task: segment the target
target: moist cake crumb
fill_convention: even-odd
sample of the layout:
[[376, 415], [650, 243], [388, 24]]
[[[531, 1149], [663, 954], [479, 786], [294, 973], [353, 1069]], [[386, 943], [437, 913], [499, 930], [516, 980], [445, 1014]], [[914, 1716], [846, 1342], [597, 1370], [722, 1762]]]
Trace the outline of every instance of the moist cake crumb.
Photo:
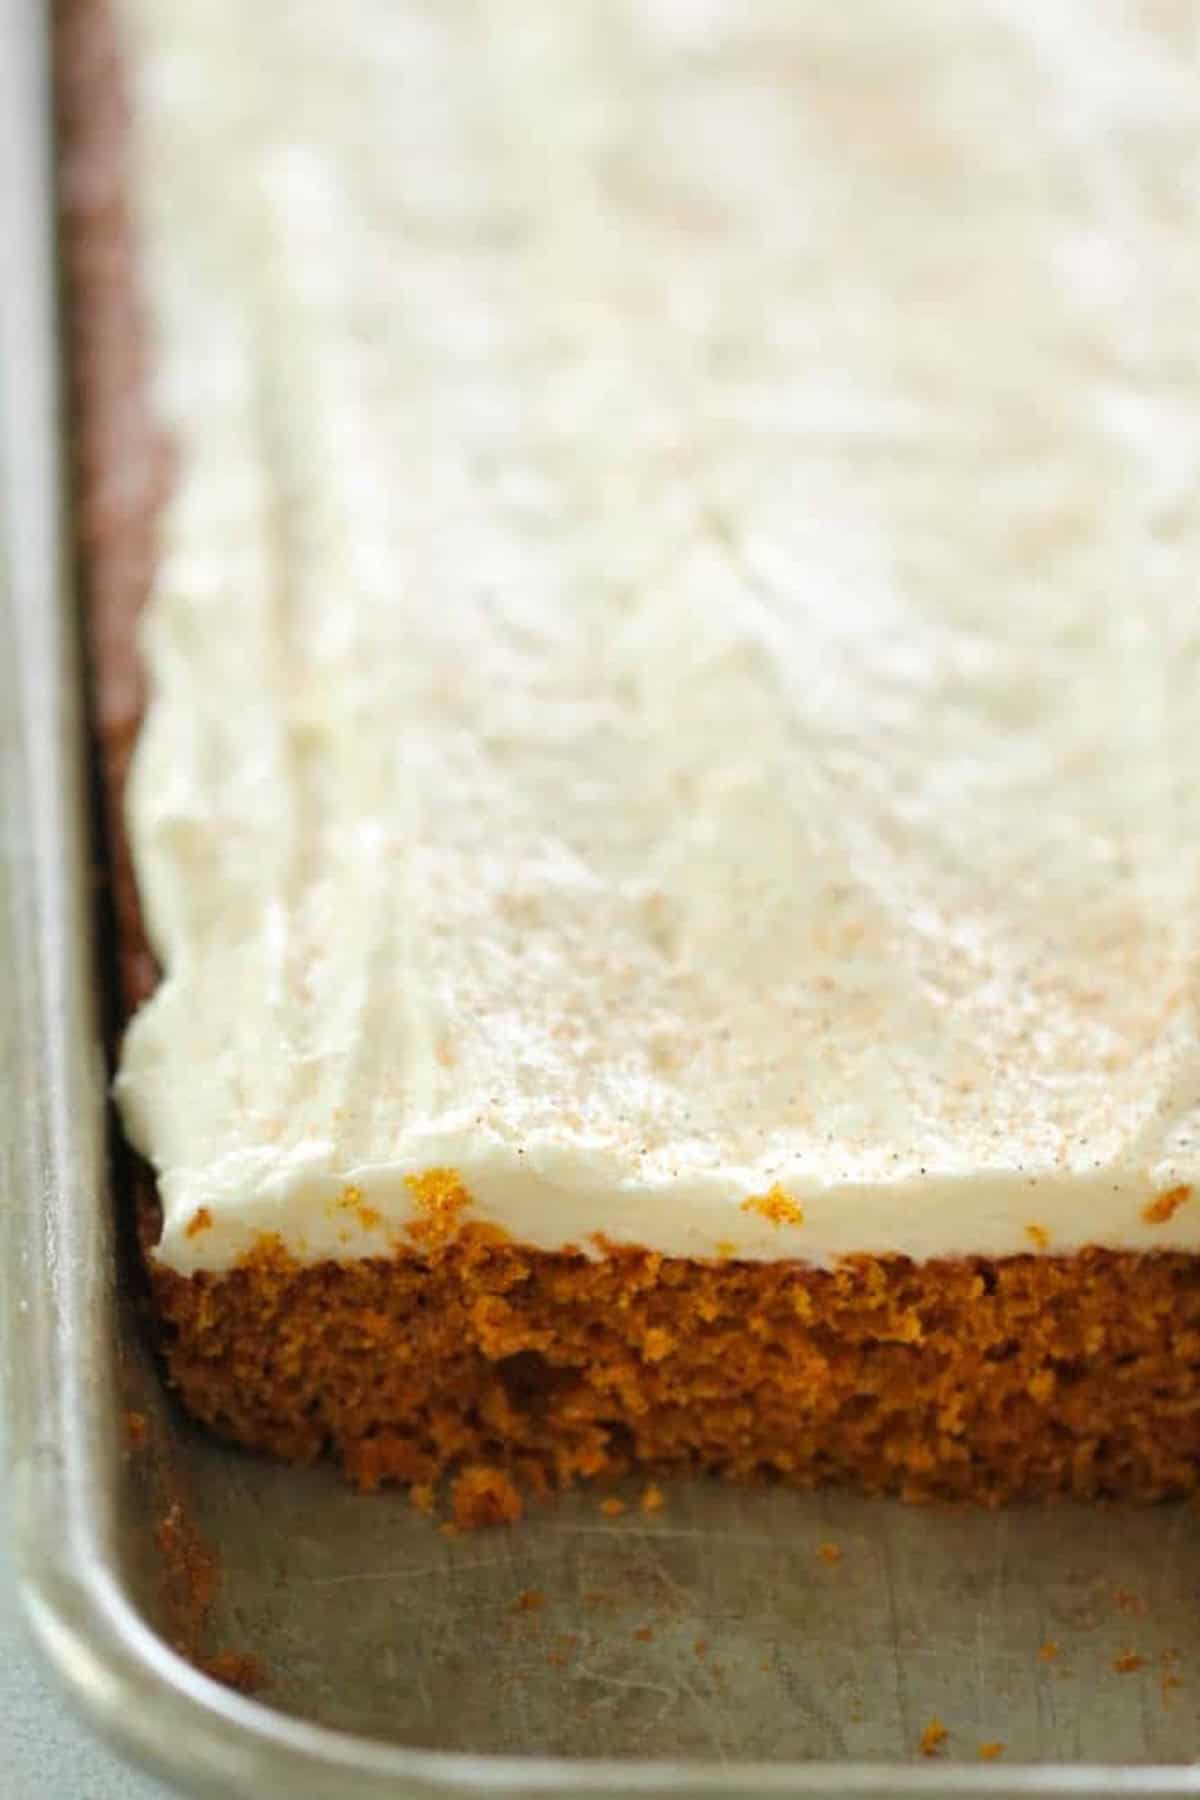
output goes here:
[[942, 1745], [950, 1735], [948, 1729], [938, 1717], [931, 1718], [922, 1731], [919, 1743], [920, 1753], [926, 1757], [934, 1757], [940, 1755]]
[[198, 1665], [201, 1671], [224, 1686], [247, 1695], [260, 1691], [269, 1684], [264, 1665], [259, 1658], [252, 1654], [226, 1650], [202, 1659]]
[[521, 1496], [510, 1476], [500, 1467], [476, 1464], [465, 1467], [452, 1483], [451, 1496], [454, 1525], [464, 1530], [515, 1522], [521, 1518], [524, 1509]]

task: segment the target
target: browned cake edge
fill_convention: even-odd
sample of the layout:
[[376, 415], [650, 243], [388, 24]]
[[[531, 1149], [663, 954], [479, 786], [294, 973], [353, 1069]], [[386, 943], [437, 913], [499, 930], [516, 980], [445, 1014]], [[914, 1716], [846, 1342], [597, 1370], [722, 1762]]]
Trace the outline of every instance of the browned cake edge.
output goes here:
[[[836, 1479], [921, 1499], [940, 1496], [992, 1503], [1023, 1493], [1153, 1497], [1195, 1489], [1200, 1461], [1200, 1258], [1111, 1252], [913, 1263], [901, 1258], [854, 1258], [830, 1273], [795, 1263], [701, 1263], [625, 1251], [597, 1259], [527, 1250], [463, 1223], [399, 1246], [395, 1258], [300, 1266], [269, 1241], [232, 1273], [181, 1277], [154, 1262], [158, 1210], [147, 1179], [138, 1206], [170, 1378], [191, 1411], [231, 1439], [301, 1461], [331, 1450], [363, 1486], [399, 1480], [424, 1498], [441, 1475], [458, 1470], [458, 1516], [469, 1525], [520, 1511], [512, 1476], [539, 1489], [645, 1466], [711, 1469], [736, 1478], [769, 1473], [800, 1485]], [[69, 298], [78, 510], [97, 743], [103, 778], [125, 1015], [151, 991], [157, 974], [144, 935], [123, 820], [123, 784], [144, 701], [134, 630], [151, 581], [156, 520], [168, 477], [168, 453], [148, 407], [132, 233], [122, 171], [128, 119], [108, 0], [60, 0], [56, 13], [63, 236]]]

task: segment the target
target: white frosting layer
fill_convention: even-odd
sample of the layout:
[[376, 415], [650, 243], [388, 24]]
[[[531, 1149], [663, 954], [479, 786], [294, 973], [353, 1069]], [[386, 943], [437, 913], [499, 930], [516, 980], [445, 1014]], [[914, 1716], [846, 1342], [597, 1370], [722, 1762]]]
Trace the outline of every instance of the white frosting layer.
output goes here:
[[[385, 1252], [415, 1207], [406, 1176], [452, 1166], [485, 1219], [544, 1249], [608, 1238], [689, 1256], [801, 1257], [1200, 1246], [1200, 1193], [1155, 1224], [1142, 1216], [1154, 1194], [1200, 1180], [1200, 1038], [1196, 1014], [1200, 830], [1199, 93], [1187, 18], [1156, 6], [868, 0], [837, 7], [716, 0], [343, 0], [333, 22], [325, 0], [123, 0], [137, 81], [137, 191], [161, 406], [179, 454], [144, 641], [154, 689], [130, 795], [131, 838], [164, 982], [127, 1034], [118, 1092], [130, 1133], [160, 1169], [167, 1264], [222, 1268], [271, 1231], [302, 1259]], [[779, 1224], [742, 1202], [780, 1185], [804, 1219]]]

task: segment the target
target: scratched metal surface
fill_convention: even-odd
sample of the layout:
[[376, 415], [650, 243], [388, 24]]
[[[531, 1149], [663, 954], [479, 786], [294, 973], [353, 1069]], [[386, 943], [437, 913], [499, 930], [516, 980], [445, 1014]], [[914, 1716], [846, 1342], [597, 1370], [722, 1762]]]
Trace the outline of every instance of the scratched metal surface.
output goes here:
[[[296, 1475], [214, 1447], [187, 1432], [178, 1446], [202, 1526], [220, 1548], [225, 1578], [217, 1635], [261, 1654], [272, 1673], [271, 1704], [356, 1731], [444, 1749], [670, 1757], [912, 1761], [924, 1725], [935, 1715], [949, 1728], [942, 1755], [977, 1762], [980, 1743], [1000, 1740], [1015, 1761], [1182, 1762], [1198, 1752], [1200, 1545], [1194, 1515], [1184, 1510], [1025, 1509], [992, 1515], [936, 1513], [846, 1496], [732, 1491], [706, 1481], [672, 1486], [663, 1512], [643, 1517], [634, 1485], [623, 1517], [603, 1517], [593, 1493], [541, 1509], [520, 1526], [448, 1540], [396, 1497], [354, 1495], [323, 1469]], [[522, 1610], [518, 1596], [534, 1589], [544, 1598], [539, 1610]], [[1144, 1662], [1123, 1673], [1113, 1665], [1131, 1651]]]

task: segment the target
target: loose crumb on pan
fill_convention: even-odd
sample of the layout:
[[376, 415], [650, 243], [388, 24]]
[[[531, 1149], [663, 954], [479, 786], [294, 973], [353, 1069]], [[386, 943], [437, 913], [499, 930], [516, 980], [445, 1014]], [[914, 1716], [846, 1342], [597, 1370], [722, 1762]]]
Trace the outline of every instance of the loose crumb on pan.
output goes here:
[[231, 1689], [244, 1694], [252, 1694], [261, 1690], [269, 1684], [267, 1673], [259, 1658], [252, 1654], [226, 1650], [200, 1660], [199, 1669], [212, 1679]]
[[148, 1434], [148, 1423], [145, 1415], [138, 1411], [126, 1411], [122, 1416], [122, 1425], [126, 1447], [132, 1451], [140, 1450], [146, 1445]]
[[924, 1756], [931, 1757], [939, 1755], [943, 1744], [950, 1735], [948, 1729], [940, 1719], [935, 1716], [929, 1720], [922, 1732], [919, 1744], [920, 1753]]
[[1113, 1591], [1113, 1601], [1118, 1610], [1128, 1615], [1143, 1616], [1148, 1610], [1146, 1601], [1142, 1597], [1127, 1589], [1119, 1588]]
[[653, 1642], [655, 1635], [654, 1628], [648, 1625], [644, 1625], [635, 1629], [632, 1634], [635, 1641], [646, 1643]]
[[666, 1497], [662, 1489], [654, 1483], [650, 1483], [644, 1489], [640, 1499], [640, 1509], [643, 1514], [653, 1514], [663, 1510], [666, 1504]]
[[210, 1209], [203, 1205], [198, 1207], [185, 1228], [185, 1238], [192, 1239], [211, 1228], [213, 1222]]
[[1040, 1224], [1032, 1223], [1025, 1226], [1025, 1234], [1037, 1249], [1044, 1250], [1050, 1246], [1050, 1235], [1046, 1228]]
[[558, 1669], [566, 1668], [571, 1657], [577, 1651], [579, 1640], [577, 1634], [567, 1633], [557, 1639], [558, 1648], [550, 1651], [545, 1658], [547, 1666]]
[[1056, 1660], [1060, 1653], [1060, 1647], [1057, 1641], [1047, 1640], [1040, 1645], [1038, 1653], [1040, 1659], [1047, 1662]]
[[614, 1518], [623, 1515], [627, 1509], [626, 1502], [617, 1496], [609, 1496], [599, 1501], [599, 1511], [607, 1517]]
[[482, 1527], [516, 1522], [522, 1517], [524, 1509], [521, 1495], [511, 1477], [502, 1469], [489, 1465], [476, 1464], [465, 1467], [452, 1483], [451, 1500], [453, 1523], [459, 1530], [474, 1530]]
[[1181, 1206], [1191, 1199], [1193, 1190], [1190, 1185], [1180, 1184], [1159, 1194], [1142, 1209], [1142, 1218], [1146, 1223], [1158, 1224], [1167, 1222]]
[[997, 1759], [1003, 1755], [1005, 1747], [1004, 1742], [997, 1740], [990, 1740], [979, 1743], [977, 1753], [980, 1760], [988, 1761]]
[[1140, 1654], [1130, 1649], [1126, 1649], [1113, 1659], [1112, 1668], [1120, 1674], [1134, 1673], [1144, 1667], [1146, 1663], [1146, 1658]]
[[531, 1588], [520, 1591], [517, 1600], [517, 1610], [524, 1612], [534, 1612], [542, 1610], [545, 1604], [545, 1595], [540, 1589]]
[[174, 1647], [190, 1661], [197, 1661], [201, 1635], [219, 1583], [219, 1571], [217, 1561], [180, 1501], [175, 1501], [155, 1528], [155, 1540], [162, 1558], [165, 1606]]
[[833, 1565], [842, 1561], [843, 1553], [842, 1547], [837, 1543], [830, 1540], [819, 1545], [818, 1557], [827, 1564]]

